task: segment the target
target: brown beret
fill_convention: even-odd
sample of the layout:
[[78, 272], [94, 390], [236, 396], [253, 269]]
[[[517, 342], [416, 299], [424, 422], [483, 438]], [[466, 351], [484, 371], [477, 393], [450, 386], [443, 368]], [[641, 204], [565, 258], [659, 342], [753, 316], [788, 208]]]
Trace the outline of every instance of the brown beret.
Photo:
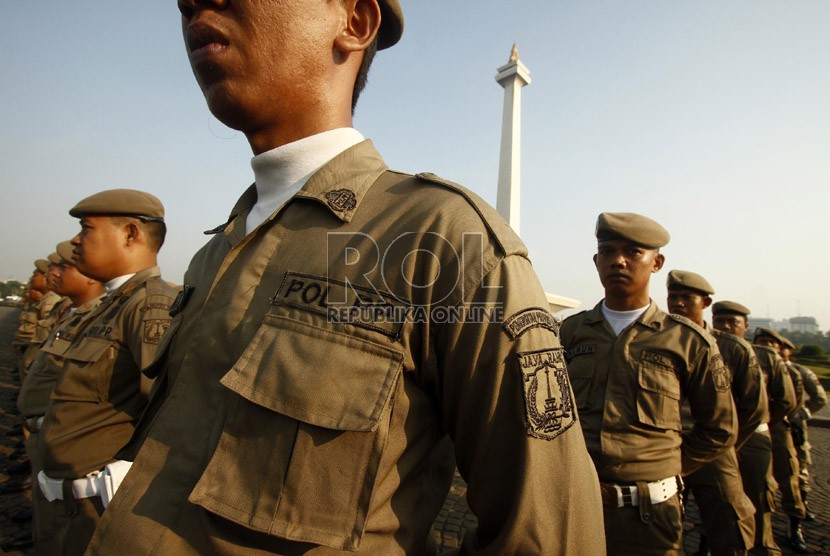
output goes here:
[[781, 336], [781, 338], [784, 344], [784, 347], [786, 347], [794, 351], [796, 348], [795, 344], [789, 339], [785, 337]]
[[710, 296], [715, 293], [712, 287], [706, 279], [700, 275], [692, 272], [680, 270], [671, 270], [668, 275], [667, 284], [667, 289], [682, 288], [696, 290]]
[[61, 264], [67, 264], [74, 265], [74, 260], [73, 262], [72, 256], [74, 248], [70, 241], [65, 241], [60, 243], [56, 247], [56, 253], [60, 256], [61, 260]]
[[37, 271], [46, 274], [48, 270], [49, 261], [45, 259], [38, 259], [34, 261], [34, 265]]
[[745, 316], [752, 314], [749, 309], [741, 304], [733, 301], [720, 301], [712, 304], [712, 311], [713, 315], [722, 314], [735, 314]]
[[379, 0], [379, 5], [381, 13], [381, 22], [377, 40], [378, 40], [377, 49], [380, 50], [391, 47], [399, 41], [403, 33], [404, 21], [403, 13], [398, 0]]
[[131, 189], [113, 189], [100, 192], [86, 198], [77, 203], [68, 213], [72, 216], [78, 218], [90, 215], [119, 215], [136, 217], [144, 221], [153, 221], [164, 222], [164, 208], [160, 200], [149, 193]]
[[667, 244], [670, 238], [669, 233], [659, 224], [650, 218], [634, 213], [612, 213], [604, 212], [599, 215], [596, 226], [595, 235], [599, 241], [618, 239], [624, 239], [650, 249], [657, 249]]
[[47, 256], [47, 259], [50, 265], [60, 265], [62, 262], [61, 258], [57, 252], [54, 252]]
[[759, 327], [755, 329], [754, 337], [754, 341], [757, 341], [758, 338], [766, 336], [771, 338], [783, 346], [785, 343], [785, 339], [778, 332], [768, 328]]

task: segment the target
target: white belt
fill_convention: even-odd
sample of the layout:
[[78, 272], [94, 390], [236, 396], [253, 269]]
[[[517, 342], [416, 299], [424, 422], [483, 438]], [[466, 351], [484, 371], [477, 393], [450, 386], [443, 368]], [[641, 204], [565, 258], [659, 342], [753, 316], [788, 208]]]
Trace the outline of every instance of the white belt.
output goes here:
[[30, 432], [36, 433], [40, 431], [44, 422], [45, 416], [40, 416], [36, 417], [25, 418], [26, 426]]
[[[117, 460], [105, 466], [102, 471], [95, 471], [79, 479], [72, 480], [72, 494], [77, 499], [100, 496], [105, 509], [131, 467], [132, 462]], [[54, 479], [45, 474], [44, 471], [40, 471], [37, 478], [43, 496], [50, 502], [64, 499], [63, 489], [64, 479]]]
[[[653, 504], [658, 504], [666, 501], [678, 492], [679, 484], [679, 479], [676, 477], [671, 477], [658, 481], [647, 483], [651, 502]], [[636, 485], [620, 485], [614, 484], [613, 486], [617, 493], [617, 507], [630, 506], [639, 506], [639, 493]]]
[[769, 430], [769, 425], [766, 423], [764, 423], [760, 425], [755, 429], [755, 432], [759, 433], [768, 432]]

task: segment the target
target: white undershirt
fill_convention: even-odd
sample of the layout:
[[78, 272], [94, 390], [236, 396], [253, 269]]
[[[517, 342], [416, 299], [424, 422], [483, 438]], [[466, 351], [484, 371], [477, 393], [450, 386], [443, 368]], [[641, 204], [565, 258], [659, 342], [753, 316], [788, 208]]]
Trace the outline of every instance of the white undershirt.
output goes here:
[[105, 283], [105, 287], [107, 294], [111, 293], [117, 289], [125, 283], [136, 274], [132, 273], [115, 278]]
[[649, 308], [650, 304], [642, 308], [626, 311], [618, 311], [610, 309], [606, 305], [605, 300], [603, 300], [601, 310], [604, 317], [617, 336], [626, 328], [639, 319], [642, 314]]
[[266, 220], [287, 201], [296, 194], [316, 171], [340, 153], [364, 140], [363, 135], [353, 128], [337, 128], [298, 140], [254, 156], [250, 162], [255, 175], [255, 182], [257, 193], [257, 201], [247, 216], [246, 225], [246, 235], [250, 233]]

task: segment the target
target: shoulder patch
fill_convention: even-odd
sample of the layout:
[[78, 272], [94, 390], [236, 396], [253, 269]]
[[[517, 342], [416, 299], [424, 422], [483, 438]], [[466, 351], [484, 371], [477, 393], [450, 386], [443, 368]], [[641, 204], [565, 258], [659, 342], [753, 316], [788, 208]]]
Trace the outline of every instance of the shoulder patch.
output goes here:
[[722, 356], [719, 354], [712, 357], [710, 361], [709, 368], [712, 375], [716, 390], [719, 392], [726, 392], [730, 390], [731, 386], [732, 378], [730, 370], [724, 363]]
[[534, 328], [544, 328], [552, 332], [558, 336], [561, 324], [561, 320], [551, 314], [548, 310], [540, 308], [529, 308], [516, 313], [510, 317], [506, 319], [503, 325], [505, 331], [511, 340], [515, 340], [521, 336], [526, 332]]
[[169, 328], [171, 321], [168, 319], [149, 319], [144, 322], [144, 335], [143, 340], [145, 343], [158, 345], [160, 343], [161, 339], [165, 332]]
[[517, 254], [527, 256], [527, 249], [522, 241], [515, 232], [499, 214], [496, 210], [477, 195], [457, 183], [450, 181], [428, 172], [417, 173], [415, 177], [451, 189], [463, 197], [479, 215], [483, 222], [495, 239], [504, 254], [509, 255]]
[[528, 436], [547, 440], [552, 440], [563, 433], [576, 422], [573, 399], [566, 369], [563, 348], [553, 348], [549, 349], [516, 353], [523, 380], [526, 424]]

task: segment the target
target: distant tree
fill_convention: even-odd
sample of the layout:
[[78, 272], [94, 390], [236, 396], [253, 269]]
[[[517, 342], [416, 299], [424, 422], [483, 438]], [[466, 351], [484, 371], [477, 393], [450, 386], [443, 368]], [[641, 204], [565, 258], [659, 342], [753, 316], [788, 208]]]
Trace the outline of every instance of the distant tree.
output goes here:
[[821, 358], [825, 357], [826, 353], [824, 348], [819, 345], [809, 344], [801, 347], [798, 353], [798, 357], [811, 358]]
[[813, 333], [803, 332], [791, 332], [788, 330], [782, 330], [781, 334], [798, 346], [804, 346], [810, 344], [821, 346], [826, 351], [830, 351], [830, 335], [820, 332]]

